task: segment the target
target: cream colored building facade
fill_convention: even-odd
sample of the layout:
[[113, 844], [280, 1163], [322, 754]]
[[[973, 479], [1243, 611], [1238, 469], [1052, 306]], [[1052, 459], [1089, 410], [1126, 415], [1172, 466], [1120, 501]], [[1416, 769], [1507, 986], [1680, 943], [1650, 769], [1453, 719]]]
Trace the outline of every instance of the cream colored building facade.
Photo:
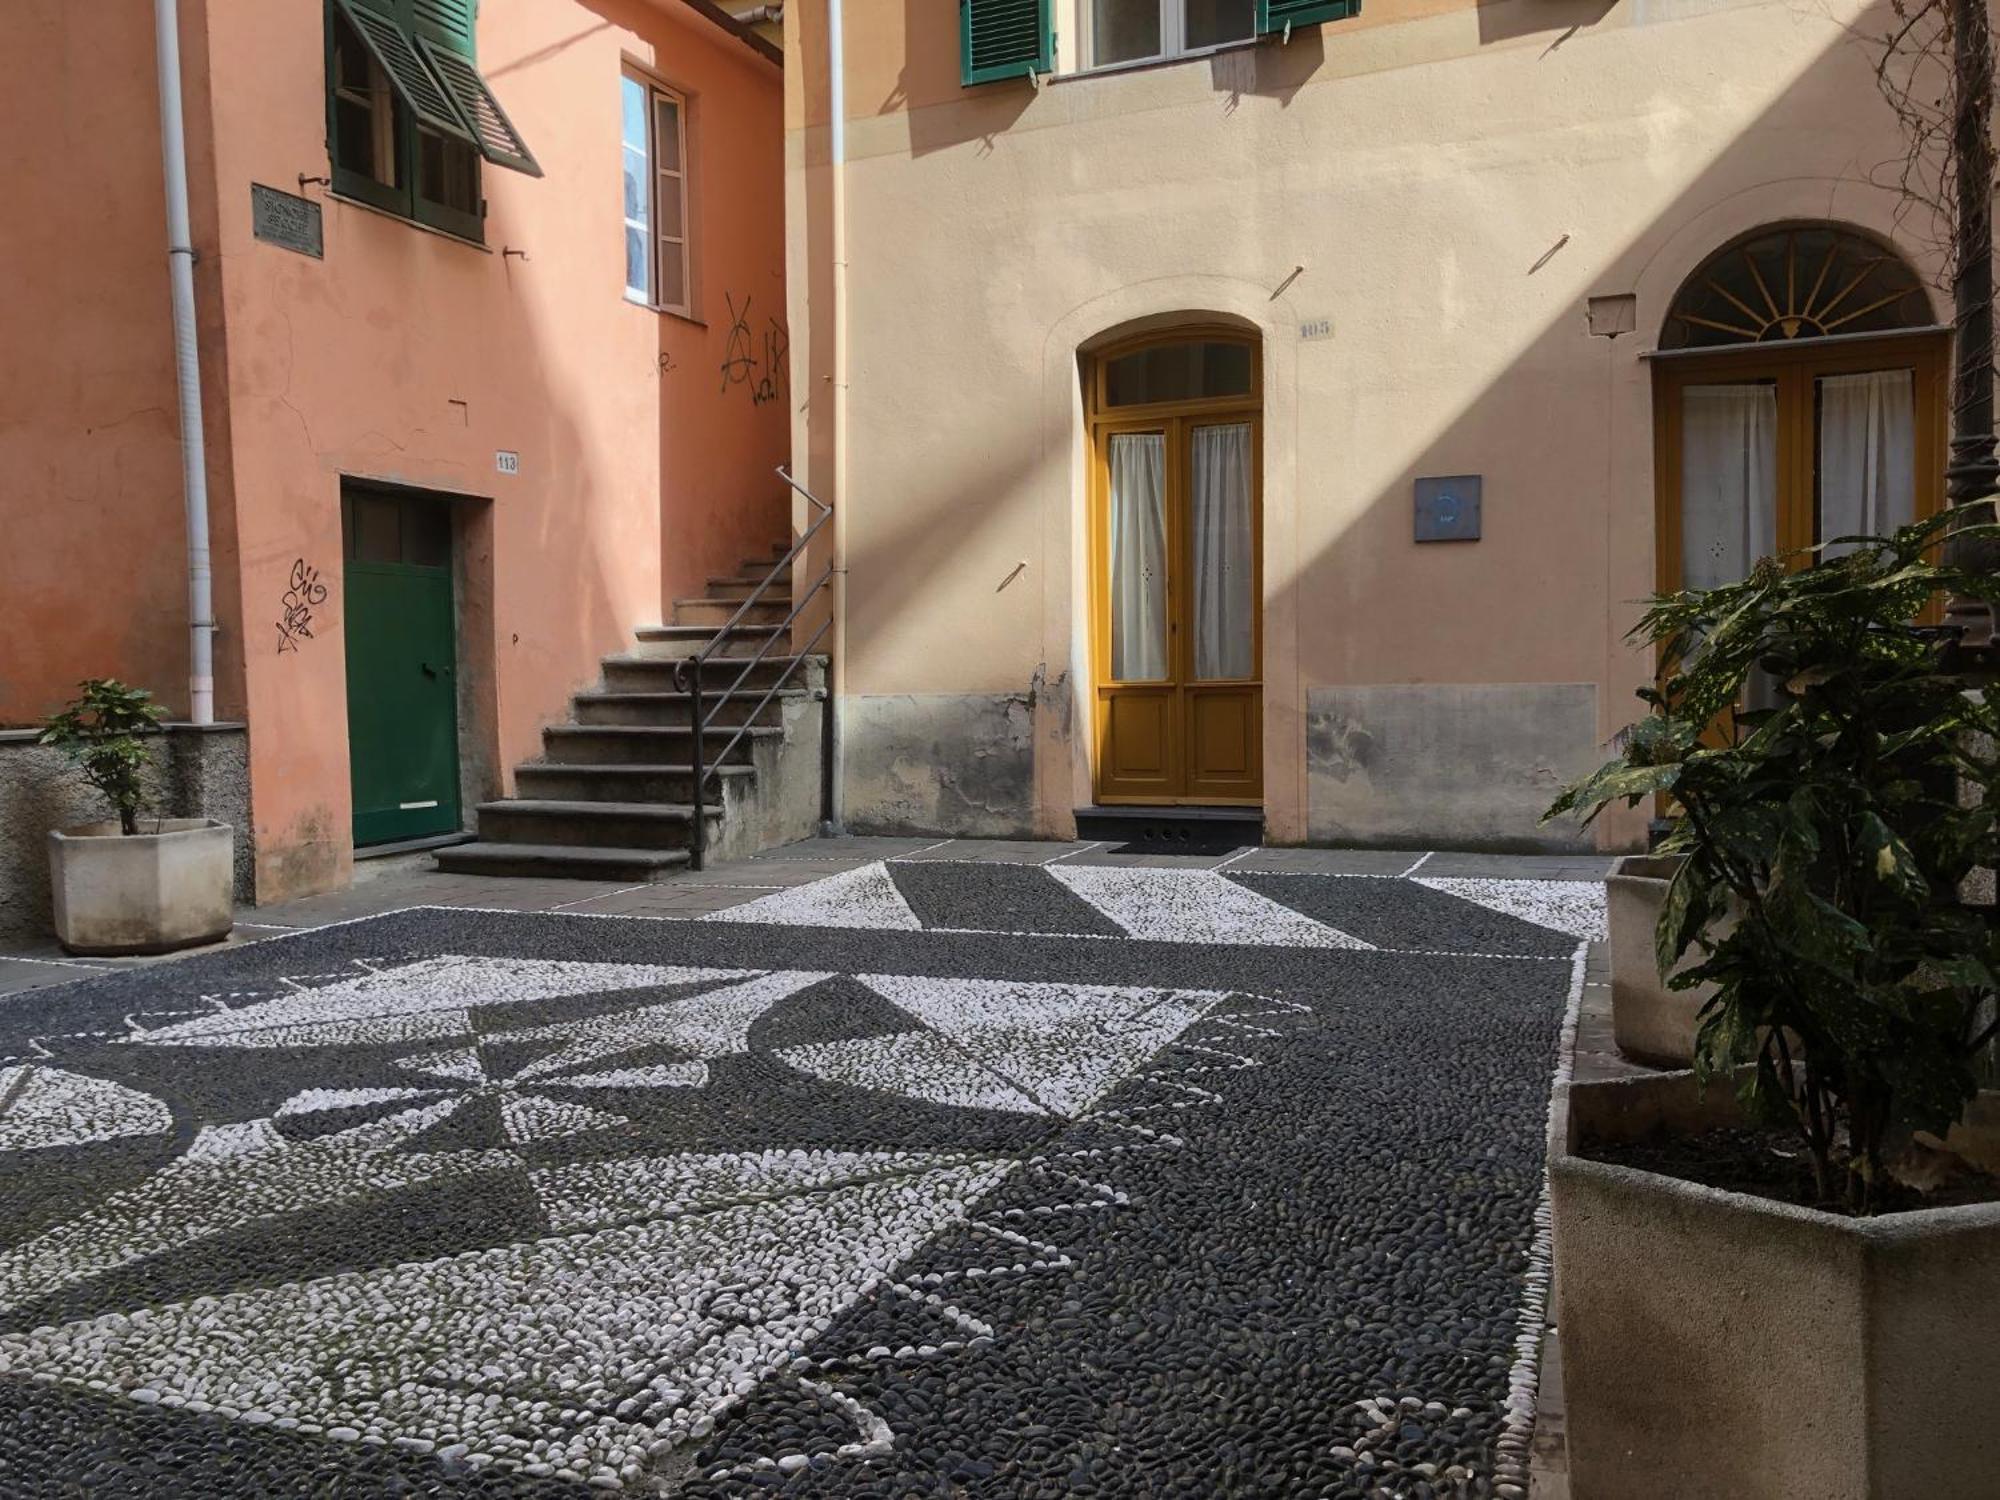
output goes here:
[[[1160, 60], [1101, 63], [1243, 31], [1252, 0], [1042, 0], [1053, 36], [1049, 72], [965, 85], [964, 7], [1036, 12], [1035, 0], [843, 0], [845, 155], [836, 195], [829, 128], [829, 0], [786, 6], [788, 224], [796, 467], [839, 510], [841, 795], [851, 829], [1066, 836], [1107, 786], [1112, 615], [1114, 500], [1129, 508], [1135, 446], [1105, 446], [1159, 414], [1168, 458], [1166, 568], [1186, 572], [1203, 544], [1198, 465], [1171, 424], [1201, 423], [1201, 407], [1105, 411], [1101, 353], [1149, 333], [1235, 341], [1251, 350], [1256, 502], [1254, 797], [1206, 799], [1184, 774], [1156, 800], [1261, 806], [1267, 839], [1412, 847], [1636, 846], [1643, 810], [1583, 832], [1537, 821], [1562, 782], [1597, 763], [1636, 711], [1649, 660], [1623, 640], [1643, 596], [1730, 553], [1753, 555], [1842, 510], [1842, 443], [1896, 470], [1853, 503], [1894, 511], [1936, 503], [1948, 297], [1884, 170], [1903, 149], [1871, 74], [1890, 9], [1846, 0], [1368, 1], [1360, 13]], [[1184, 680], [1181, 707], [1152, 722], [1184, 764], [1219, 752]], [[1468, 475], [1481, 481], [1477, 540], [1417, 541], [1419, 488], [1448, 493], [1442, 528], [1464, 534]], [[1169, 629], [1198, 632], [1200, 580], [1169, 582]], [[1829, 307], [1854, 268], [1876, 278]]]

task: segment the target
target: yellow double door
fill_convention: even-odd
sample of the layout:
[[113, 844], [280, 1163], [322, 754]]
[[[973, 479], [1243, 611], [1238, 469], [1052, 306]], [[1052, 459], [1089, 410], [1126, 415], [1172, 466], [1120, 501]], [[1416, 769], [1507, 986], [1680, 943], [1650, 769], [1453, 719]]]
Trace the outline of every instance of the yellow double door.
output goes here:
[[1096, 795], [1100, 803], [1262, 803], [1261, 703], [1261, 492], [1259, 424], [1254, 411], [1103, 421], [1095, 427], [1094, 586], [1097, 709]]

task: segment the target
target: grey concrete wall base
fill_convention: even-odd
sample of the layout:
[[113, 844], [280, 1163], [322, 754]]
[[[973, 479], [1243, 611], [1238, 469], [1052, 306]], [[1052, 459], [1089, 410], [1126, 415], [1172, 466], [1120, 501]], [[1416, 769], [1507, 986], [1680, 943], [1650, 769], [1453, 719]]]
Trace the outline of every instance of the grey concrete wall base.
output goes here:
[[725, 816], [712, 829], [706, 859], [717, 862], [748, 857], [763, 849], [813, 837], [819, 830], [821, 809], [823, 696], [824, 667], [812, 662], [799, 685], [813, 691], [808, 698], [783, 700], [780, 738], [755, 740], [751, 749], [755, 777], [720, 779]]
[[[47, 835], [53, 830], [105, 817], [103, 798], [79, 779], [69, 761], [59, 751], [38, 745], [35, 730], [0, 730], [0, 942], [45, 937], [54, 930]], [[147, 736], [154, 755], [146, 776], [151, 811], [173, 818], [209, 817], [232, 826], [234, 837], [234, 896], [245, 904], [254, 898], [254, 851], [250, 805], [247, 732], [242, 724], [206, 726], [168, 725], [158, 737]]]
[[2000, 1204], [1935, 1209], [1856, 1220], [1695, 1185], [1577, 1156], [1579, 1142], [1699, 1128], [1735, 1117], [1733, 1095], [1720, 1084], [1698, 1095], [1691, 1073], [1571, 1085], [1565, 1134], [1551, 1158], [1554, 1243], [1571, 1493], [1579, 1500], [1683, 1500], [1689, 1496], [1755, 1496], [1762, 1500], [1850, 1500], [1985, 1495], [2000, 1489], [2000, 1387], [1992, 1362], [2000, 1341]]
[[95, 823], [49, 832], [48, 841], [56, 934], [66, 950], [79, 954], [131, 954], [158, 953], [221, 939], [232, 927], [233, 843], [231, 827], [211, 819], [148, 819], [141, 834], [122, 835], [116, 822]]
[[1620, 1052], [1633, 1060], [1657, 1066], [1684, 1068], [1692, 1065], [1699, 1011], [1715, 992], [1713, 984], [1682, 991], [1670, 990], [1659, 974], [1655, 953], [1655, 932], [1671, 881], [1682, 862], [1679, 857], [1629, 856], [1620, 861], [1607, 881], [1614, 1040]]
[[852, 696], [841, 699], [839, 731], [843, 741], [844, 823], [855, 834], [921, 834], [976, 837], [1033, 837], [1034, 822], [1033, 700], [1024, 693]]
[[1601, 763], [1595, 683], [1327, 686], [1309, 691], [1306, 736], [1309, 808], [1308, 832], [1311, 842], [1403, 848], [1481, 848], [1510, 851], [1564, 851], [1590, 848], [1590, 836], [1574, 821], [1543, 826], [1540, 817], [1564, 787]]

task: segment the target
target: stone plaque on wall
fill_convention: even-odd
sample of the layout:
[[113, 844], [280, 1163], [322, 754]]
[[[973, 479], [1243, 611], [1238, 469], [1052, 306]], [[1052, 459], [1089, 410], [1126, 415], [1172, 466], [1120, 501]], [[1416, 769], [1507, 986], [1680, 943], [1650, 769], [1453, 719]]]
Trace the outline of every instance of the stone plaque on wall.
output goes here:
[[316, 258], [323, 258], [322, 211], [319, 204], [303, 197], [260, 184], [252, 183], [253, 233], [255, 238]]

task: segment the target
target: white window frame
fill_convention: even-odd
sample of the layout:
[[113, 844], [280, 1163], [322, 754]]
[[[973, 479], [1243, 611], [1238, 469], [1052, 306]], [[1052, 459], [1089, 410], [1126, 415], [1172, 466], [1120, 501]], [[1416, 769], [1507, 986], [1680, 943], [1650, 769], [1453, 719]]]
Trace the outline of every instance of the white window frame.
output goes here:
[[1074, 71], [1078, 73], [1107, 72], [1151, 66], [1166, 62], [1212, 55], [1216, 53], [1253, 44], [1256, 40], [1254, 8], [1250, 35], [1190, 50], [1186, 44], [1186, 0], [1159, 0], [1161, 50], [1152, 55], [1103, 63], [1095, 61], [1094, 0], [1069, 0], [1074, 33], [1078, 40]]
[[[623, 91], [627, 84], [638, 87], [645, 95], [645, 219], [637, 220], [621, 214], [621, 260], [624, 256], [624, 234], [636, 229], [643, 233], [647, 241], [646, 286], [640, 289], [626, 282], [625, 299], [654, 310], [692, 318], [694, 272], [691, 245], [691, 225], [689, 133], [689, 96], [630, 64], [621, 73], [620, 111], [621, 195], [624, 153], [631, 149], [623, 137]], [[660, 115], [663, 101], [675, 106], [677, 172], [663, 167], [660, 149]], [[680, 280], [675, 301], [666, 299], [662, 285], [662, 244], [670, 241], [680, 248]], [[678, 196], [678, 235], [666, 235], [660, 207], [669, 177]]]

